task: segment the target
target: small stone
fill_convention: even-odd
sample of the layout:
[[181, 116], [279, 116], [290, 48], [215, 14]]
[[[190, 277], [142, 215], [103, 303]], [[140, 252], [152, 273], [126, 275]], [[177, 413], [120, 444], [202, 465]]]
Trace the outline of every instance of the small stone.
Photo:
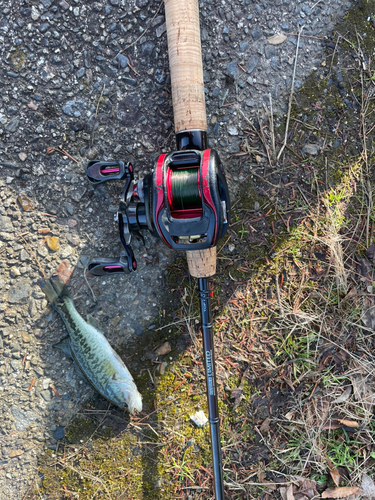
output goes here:
[[24, 193], [20, 193], [17, 199], [24, 211], [32, 211], [35, 207], [33, 201]]
[[69, 215], [73, 215], [74, 211], [73, 207], [70, 203], [66, 203], [65, 206], [65, 208]]
[[65, 436], [65, 427], [63, 426], [58, 426], [54, 432], [53, 434], [53, 438], [57, 440], [60, 440], [64, 438]]
[[10, 270], [10, 274], [12, 278], [13, 278], [21, 275], [20, 270], [16, 267], [12, 267]]
[[251, 74], [256, 67], [258, 63], [259, 59], [259, 57], [255, 55], [253, 55], [250, 59], [247, 65], [246, 65], [245, 69], [248, 74]]
[[271, 45], [266, 45], [265, 48], [265, 55], [266, 59], [271, 59], [271, 58], [276, 56], [276, 50], [275, 46]]
[[16, 449], [18, 450], [12, 450], [9, 454], [9, 458], [13, 458], [21, 455], [24, 454], [24, 451], [20, 449]]
[[24, 343], [29, 343], [31, 339], [28, 333], [26, 332], [21, 332], [21, 335]]
[[73, 14], [77, 17], [79, 16], [79, 12], [80, 12], [78, 7], [75, 7], [73, 10]]
[[156, 34], [159, 39], [166, 31], [167, 30], [166, 23], [163, 23], [163, 24], [159, 26], [156, 30]]
[[51, 395], [50, 390], [46, 389], [46, 390], [41, 391], [41, 393], [40, 393], [43, 398], [46, 402], [50, 402], [51, 400]]
[[60, 254], [61, 258], [65, 259], [71, 255], [72, 254], [72, 250], [70, 246], [66, 245], [62, 247], [61, 250]]
[[25, 410], [15, 405], [11, 406], [11, 413], [15, 420], [15, 424], [16, 430], [22, 432], [26, 430], [32, 422], [33, 422], [37, 419], [37, 415], [31, 411]]
[[190, 419], [199, 427], [203, 427], [208, 421], [207, 417], [206, 416], [202, 410], [199, 411], [192, 415], [190, 415]]
[[56, 270], [56, 272], [63, 283], [66, 283], [69, 279], [72, 273], [72, 269], [70, 268], [70, 264], [68, 260], [63, 260]]
[[239, 49], [240, 47], [240, 52], [243, 53], [247, 51], [249, 44], [249, 42], [247, 41], [240, 43]]
[[165, 372], [168, 365], [168, 363], [164, 361], [164, 362], [159, 365], [159, 371], [160, 375], [163, 375]]
[[120, 67], [122, 68], [126, 68], [129, 62], [129, 59], [125, 56], [122, 54], [118, 54], [116, 58], [118, 62]]
[[15, 132], [17, 129], [19, 125], [19, 119], [18, 117], [14, 117], [5, 127], [5, 130], [11, 133]]
[[312, 155], [317, 155], [320, 149], [320, 147], [316, 144], [307, 144], [303, 146], [302, 151], [304, 153]]
[[144, 43], [141, 48], [142, 52], [142, 55], [147, 57], [151, 56], [155, 47], [155, 45], [153, 42], [149, 41], [149, 42]]
[[42, 23], [39, 27], [40, 28], [38, 28], [41, 33], [45, 33], [50, 27], [50, 25], [47, 21], [46, 23]]
[[228, 248], [229, 252], [231, 252], [231, 253], [235, 250], [235, 246], [231, 244], [227, 246], [229, 247]]
[[84, 76], [85, 72], [85, 67], [84, 69], [83, 67], [79, 69], [76, 73], [76, 77], [78, 78], [82, 78]]
[[46, 239], [47, 246], [53, 251], [58, 251], [60, 247], [59, 239], [58, 237], [48, 236]]
[[254, 209], [255, 211], [259, 211], [260, 207], [260, 205], [258, 201], [255, 201], [254, 204]]
[[161, 356], [167, 354], [171, 351], [171, 346], [169, 342], [164, 342], [155, 352], [155, 353], [157, 356]]
[[31, 9], [31, 16], [32, 20], [36, 21], [37, 20], [39, 19], [40, 15], [40, 14], [36, 6], [32, 6]]
[[46, 257], [48, 255], [48, 251], [46, 247], [44, 245], [42, 246], [37, 249], [37, 253], [42, 257]]
[[232, 61], [232, 62], [228, 64], [227, 69], [228, 74], [233, 76], [236, 80], [237, 76], [237, 74], [238, 68], [237, 61]]
[[13, 286], [9, 289], [8, 296], [8, 301], [11, 303], [19, 303], [24, 302], [28, 299], [31, 289], [29, 281], [25, 279], [22, 279], [19, 281]]
[[259, 28], [257, 28], [251, 32], [251, 34], [254, 40], [257, 40], [261, 38], [263, 33], [262, 32]]
[[10, 218], [6, 216], [0, 216], [0, 232], [13, 232], [14, 230]]
[[18, 155], [21, 161], [25, 161], [27, 158], [27, 154], [22, 152], [20, 153], [18, 154], [20, 155]]
[[228, 126], [227, 130], [228, 130], [229, 135], [233, 136], [237, 136], [239, 134], [238, 129], [234, 126]]
[[69, 9], [69, 4], [64, 0], [63, 0], [58, 4], [63, 8], [61, 9], [65, 10]]
[[28, 260], [30, 260], [30, 256], [29, 255], [25, 249], [22, 249], [20, 255], [20, 259], [23, 263], [24, 262]]

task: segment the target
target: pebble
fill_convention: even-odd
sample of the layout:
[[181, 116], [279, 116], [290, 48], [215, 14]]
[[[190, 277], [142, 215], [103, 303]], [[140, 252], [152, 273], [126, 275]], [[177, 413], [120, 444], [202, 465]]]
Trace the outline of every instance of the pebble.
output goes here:
[[59, 237], [49, 236], [46, 239], [47, 247], [48, 245], [49, 249], [55, 252], [59, 250], [60, 248]]
[[24, 452], [24, 451], [20, 449], [16, 449], [18, 450], [12, 450], [9, 454], [9, 458], [12, 458], [20, 456], [25, 453]]
[[253, 55], [248, 61], [245, 67], [246, 72], [249, 74], [250, 74], [253, 72], [257, 65], [259, 61], [259, 57], [257, 55]]
[[317, 155], [320, 149], [320, 147], [316, 144], [305, 144], [302, 148], [302, 152], [311, 155]]
[[19, 121], [20, 121], [18, 117], [14, 117], [5, 127], [5, 130], [8, 132], [13, 133], [17, 130], [19, 125]]
[[42, 390], [44, 391], [40, 391], [42, 392], [40, 393], [42, 397], [46, 402], [50, 402], [52, 398], [51, 399], [51, 394], [50, 390]]
[[53, 434], [53, 438], [57, 440], [60, 440], [64, 438], [65, 436], [65, 427], [60, 425], [60, 426], [57, 427]]
[[27, 193], [20, 193], [17, 198], [18, 201], [24, 211], [30, 211], [34, 210], [35, 206], [33, 201], [25, 194]]

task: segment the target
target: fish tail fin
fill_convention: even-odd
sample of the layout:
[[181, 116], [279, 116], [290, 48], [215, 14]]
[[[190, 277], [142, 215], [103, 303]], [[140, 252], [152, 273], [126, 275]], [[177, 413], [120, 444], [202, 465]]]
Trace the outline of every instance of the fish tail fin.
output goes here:
[[56, 308], [59, 301], [63, 300], [65, 298], [71, 299], [70, 294], [63, 282], [62, 282], [58, 276], [53, 276], [52, 278], [40, 279], [38, 283], [40, 287], [53, 307]]

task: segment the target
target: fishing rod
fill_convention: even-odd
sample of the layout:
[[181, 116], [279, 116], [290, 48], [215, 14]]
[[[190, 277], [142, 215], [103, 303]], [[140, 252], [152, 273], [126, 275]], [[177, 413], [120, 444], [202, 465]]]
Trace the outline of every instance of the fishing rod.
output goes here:
[[161, 239], [169, 248], [186, 251], [190, 275], [198, 279], [198, 294], [200, 306], [206, 384], [216, 500], [223, 500], [224, 496], [215, 359], [213, 332], [211, 316], [209, 278], [216, 273], [216, 245], [226, 232], [230, 216], [230, 199], [223, 166], [216, 151], [207, 147], [207, 131], [199, 18], [198, 0], [165, 0], [165, 8], [176, 142], [176, 151], [160, 155], [151, 172], [138, 181], [134, 180], [133, 165], [120, 161], [105, 162], [94, 160], [89, 162], [86, 168], [86, 177], [94, 185], [114, 180], [125, 181], [115, 219], [118, 223], [119, 235], [124, 250], [118, 258], [97, 258], [88, 264], [89, 273], [98, 276], [136, 271], [137, 263], [130, 243], [134, 236], [144, 241], [142, 231], [147, 230], [154, 236]]

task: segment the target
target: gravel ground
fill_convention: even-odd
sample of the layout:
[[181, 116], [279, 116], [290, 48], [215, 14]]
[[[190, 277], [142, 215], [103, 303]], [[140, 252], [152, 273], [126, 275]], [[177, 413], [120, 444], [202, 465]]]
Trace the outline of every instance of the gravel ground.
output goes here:
[[[47, 448], [55, 449], [62, 430], [86, 399], [93, 395], [90, 387], [76, 375], [70, 361], [51, 346], [66, 334], [60, 319], [50, 309], [37, 283], [41, 275], [31, 249], [48, 277], [63, 261], [74, 270], [70, 284], [77, 307], [84, 317], [90, 313], [115, 347], [124, 346], [152, 324], [162, 308], [167, 267], [173, 256], [161, 243], [147, 237], [146, 248], [135, 242], [139, 270], [135, 275], [89, 280], [96, 300], [85, 282], [84, 267], [91, 255], [119, 256], [120, 248], [113, 218], [121, 185], [117, 184], [92, 189], [84, 177], [84, 166], [91, 158], [131, 160], [138, 173], [147, 173], [160, 153], [174, 148], [174, 137], [164, 13], [162, 4], [148, 0], [110, 0], [102, 3], [77, 0], [24, 0], [17, 2], [0, 0], [0, 189], [0, 400], [1, 416], [0, 499], [21, 499], [36, 472], [37, 457]], [[208, 0], [201, 3], [201, 25], [210, 145], [217, 148], [229, 174], [232, 190], [243, 175], [233, 154], [238, 152], [243, 139], [241, 111], [250, 118], [272, 97], [274, 109], [281, 114], [286, 110], [298, 37], [291, 35], [304, 26], [300, 44], [295, 86], [299, 88], [307, 75], [324, 61], [324, 38], [350, 5], [340, 1], [323, 2], [283, 0], [260, 2], [241, 0], [215, 2]], [[277, 46], [267, 40], [277, 32], [287, 34], [286, 40]], [[60, 146], [78, 162], [59, 152], [47, 153], [47, 148]], [[139, 370], [141, 360], [128, 360], [130, 370]]]

